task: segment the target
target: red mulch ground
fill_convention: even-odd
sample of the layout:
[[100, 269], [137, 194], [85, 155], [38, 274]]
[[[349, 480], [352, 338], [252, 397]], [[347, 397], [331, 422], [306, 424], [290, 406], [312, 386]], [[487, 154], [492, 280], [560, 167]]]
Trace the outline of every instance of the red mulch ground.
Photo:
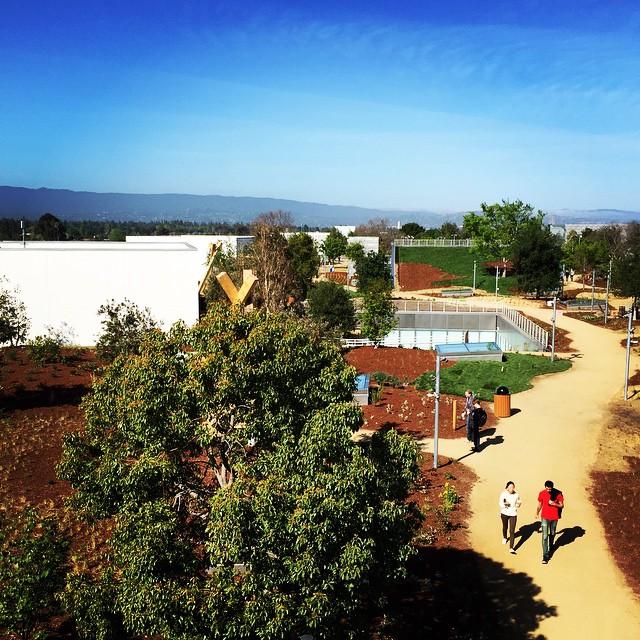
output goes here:
[[437, 288], [441, 282], [455, 280], [459, 277], [447, 273], [434, 266], [425, 264], [407, 263], [399, 263], [397, 268], [398, 286], [401, 291], [417, 291], [427, 289]]
[[[425, 520], [415, 556], [409, 561], [409, 578], [389, 591], [388, 609], [394, 622], [382, 626], [376, 638], [401, 640], [412, 638], [493, 638], [492, 629], [503, 628], [500, 638], [536, 638], [537, 621], [534, 604], [538, 588], [525, 576], [509, 572], [505, 567], [471, 551], [465, 523], [469, 515], [467, 500], [476, 477], [463, 463], [440, 458], [438, 469], [434, 470], [432, 456], [426, 454], [422, 466], [422, 476], [412, 496], [425, 513]], [[81, 525], [63, 507], [62, 500], [69, 492], [69, 486], [55, 477], [55, 466], [60, 459], [62, 435], [81, 428], [84, 424], [79, 402], [90, 386], [96, 364], [92, 351], [69, 352], [65, 363], [40, 367], [28, 361], [24, 348], [0, 350], [0, 507], [19, 509], [32, 505], [58, 512], [64, 524], [80, 542], [86, 534]], [[621, 566], [635, 591], [640, 595], [640, 569], [636, 556], [626, 551], [634, 548], [639, 536], [637, 519], [629, 509], [629, 496], [640, 496], [640, 478], [636, 458], [628, 472], [596, 476], [600, 483], [625, 489], [607, 493], [607, 505], [601, 508], [601, 516], [612, 539], [624, 540]], [[394, 428], [401, 432], [417, 436], [431, 435], [433, 428], [433, 400], [407, 384], [397, 389], [385, 388], [379, 404], [365, 407], [366, 428]], [[434, 352], [409, 349], [365, 348], [350, 351], [346, 358], [362, 373], [387, 372], [407, 382], [434, 368]], [[511, 585], [521, 613], [517, 620], [503, 622], [478, 587], [480, 575], [493, 581]], [[440, 437], [465, 437], [462, 421], [454, 421], [451, 406], [455, 398], [444, 396], [441, 403]], [[461, 501], [447, 518], [442, 510], [442, 492], [446, 481], [453, 485]], [[55, 620], [48, 637], [77, 640], [67, 621]], [[483, 435], [488, 435], [497, 421], [490, 411]], [[628, 514], [627, 518], [605, 518], [612, 514]], [[81, 542], [74, 546], [82, 553]]]

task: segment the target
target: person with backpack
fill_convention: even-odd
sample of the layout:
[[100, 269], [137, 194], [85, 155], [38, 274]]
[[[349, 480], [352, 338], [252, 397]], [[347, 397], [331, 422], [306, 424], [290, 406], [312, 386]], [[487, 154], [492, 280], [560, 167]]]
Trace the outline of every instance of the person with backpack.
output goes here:
[[473, 439], [473, 419], [474, 401], [474, 397], [471, 389], [467, 389], [465, 392], [465, 407], [462, 415], [465, 420], [466, 432], [467, 440], [472, 443]]
[[487, 418], [486, 412], [482, 407], [478, 399], [474, 399], [473, 409], [472, 412], [471, 427], [473, 442], [472, 452], [480, 452], [480, 430], [486, 422]]
[[561, 516], [565, 504], [562, 492], [554, 488], [554, 484], [551, 480], [547, 480], [544, 485], [544, 489], [539, 493], [536, 514], [536, 518], [540, 518], [541, 522], [542, 540], [542, 549], [543, 553], [542, 564], [547, 564], [550, 558], [550, 554], [553, 550], [554, 539], [556, 532], [557, 523]]

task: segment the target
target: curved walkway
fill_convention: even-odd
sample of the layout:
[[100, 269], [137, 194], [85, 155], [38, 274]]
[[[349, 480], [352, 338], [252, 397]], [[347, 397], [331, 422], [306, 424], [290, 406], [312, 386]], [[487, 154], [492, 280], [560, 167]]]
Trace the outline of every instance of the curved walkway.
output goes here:
[[[475, 471], [479, 478], [470, 497], [472, 516], [468, 526], [473, 550], [513, 571], [527, 574], [540, 591], [538, 596], [555, 614], [540, 620], [537, 639], [614, 638], [621, 640], [640, 639], [640, 606], [609, 554], [602, 527], [588, 493], [589, 471], [594, 463], [598, 440], [609, 402], [624, 395], [625, 349], [619, 345], [624, 333], [607, 331], [558, 314], [557, 326], [569, 331], [578, 353], [574, 355], [572, 368], [567, 372], [538, 378], [533, 389], [511, 397], [512, 416], [499, 421], [494, 434], [484, 440], [480, 454], [470, 454], [466, 440], [439, 440], [439, 454], [461, 460]], [[558, 527], [558, 535], [565, 528], [568, 544], [560, 546], [546, 566], [541, 564], [541, 540], [538, 532], [516, 539], [517, 554], [511, 555], [502, 543], [497, 498], [508, 480], [514, 481], [523, 503], [519, 512], [518, 527], [536, 522], [537, 495], [548, 478], [564, 493], [567, 506]], [[491, 597], [498, 602], [509, 603], [510, 584], [490, 585]], [[552, 310], [527, 307], [526, 313], [549, 322]], [[421, 444], [432, 452], [433, 443], [426, 441]], [[598, 491], [606, 493], [606, 487], [598, 487]]]

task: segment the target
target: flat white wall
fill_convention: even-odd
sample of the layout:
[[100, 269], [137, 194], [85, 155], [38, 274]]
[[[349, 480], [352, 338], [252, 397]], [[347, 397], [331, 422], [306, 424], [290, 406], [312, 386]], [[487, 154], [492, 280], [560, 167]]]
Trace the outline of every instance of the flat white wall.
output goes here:
[[205, 235], [185, 235], [175, 236], [126, 236], [126, 243], [137, 243], [141, 242], [150, 243], [157, 243], [186, 242], [190, 244], [203, 254], [202, 256], [203, 264], [207, 264], [210, 247], [213, 243], [217, 244], [221, 243], [224, 251], [231, 251], [233, 255], [237, 255], [238, 249], [254, 240], [252, 236]]
[[19, 287], [18, 298], [23, 301], [32, 325], [28, 338], [47, 334], [47, 325], [59, 330], [64, 322], [72, 331], [75, 345], [93, 346], [101, 332], [101, 319], [97, 314], [97, 308], [113, 299], [118, 302], [128, 299], [142, 309], [148, 306], [154, 319], [162, 323], [162, 328], [166, 330], [176, 321], [183, 320], [190, 326], [198, 320], [198, 285], [204, 274], [203, 255], [193, 245], [183, 242], [144, 243], [98, 242], [18, 242], [0, 242], [0, 274], [5, 276], [9, 288]]

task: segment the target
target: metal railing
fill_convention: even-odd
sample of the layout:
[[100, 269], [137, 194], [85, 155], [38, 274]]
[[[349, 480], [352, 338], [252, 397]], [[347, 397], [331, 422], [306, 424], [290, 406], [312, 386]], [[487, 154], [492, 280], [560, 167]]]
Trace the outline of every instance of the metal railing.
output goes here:
[[472, 239], [447, 239], [443, 238], [435, 239], [424, 239], [400, 238], [393, 241], [397, 247], [463, 247], [468, 248], [472, 246]]
[[445, 313], [468, 312], [496, 313], [504, 317], [519, 330], [536, 342], [544, 349], [549, 345], [549, 332], [525, 316], [518, 310], [510, 306], [498, 303], [489, 304], [485, 303], [471, 304], [465, 301], [431, 300], [395, 300], [394, 302], [398, 311], [419, 312], [441, 312]]

